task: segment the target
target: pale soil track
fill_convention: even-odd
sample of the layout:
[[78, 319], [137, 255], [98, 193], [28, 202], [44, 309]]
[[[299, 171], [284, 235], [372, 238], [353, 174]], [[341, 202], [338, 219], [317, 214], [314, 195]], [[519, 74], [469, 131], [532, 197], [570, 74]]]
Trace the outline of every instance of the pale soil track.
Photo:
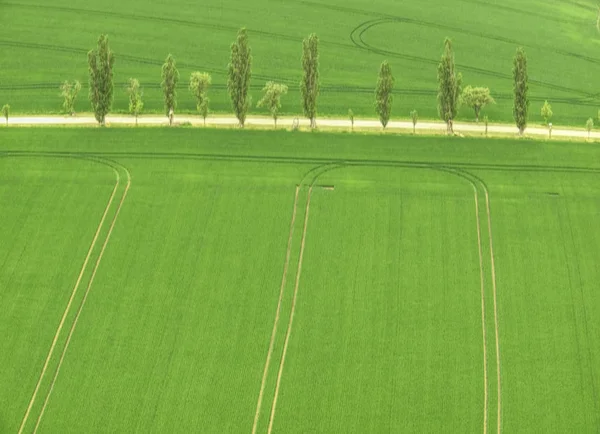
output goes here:
[[[495, 349], [497, 400], [497, 433], [500, 434], [502, 426], [502, 403], [501, 374], [498, 309], [497, 296], [497, 284], [493, 246], [492, 223], [491, 216], [489, 192], [485, 182], [476, 176], [464, 170], [450, 169], [455, 173], [465, 179], [472, 185], [476, 192], [475, 194], [477, 223], [479, 242], [481, 251], [481, 225], [479, 214], [478, 186], [482, 189], [485, 199], [485, 203], [487, 231], [489, 246], [493, 304], [494, 326]], [[487, 344], [485, 324], [485, 299], [484, 284], [482, 279], [482, 318], [484, 326], [484, 356], [487, 359]], [[487, 389], [489, 386], [487, 368], [486, 369], [486, 393], [486, 408], [485, 419], [488, 420], [487, 402], [489, 395]], [[484, 434], [487, 432], [487, 422], [484, 426]], [[481, 256], [479, 264], [483, 264]], [[481, 270], [483, 280], [483, 267]], [[487, 360], [483, 361], [487, 366]]]
[[488, 387], [489, 381], [488, 377], [487, 356], [487, 341], [485, 307], [485, 295], [484, 272], [482, 241], [479, 208], [478, 192], [475, 186], [473, 185], [475, 205], [476, 215], [476, 221], [478, 245], [478, 250], [480, 270], [481, 305], [483, 348], [484, 383], [484, 419], [483, 434], [487, 434], [488, 424]]
[[36, 433], [40, 424], [54, 387], [71, 340], [82, 311], [93, 283], [102, 258], [116, 223], [126, 197], [131, 185], [131, 177], [128, 170], [126, 168], [127, 178], [127, 183], [124, 191], [116, 211], [96, 262], [82, 301], [80, 305], [70, 330], [58, 364], [49, 389], [46, 396], [44, 403], [37, 420], [33, 433]]
[[[441, 166], [437, 167], [426, 165], [421, 168], [428, 168], [449, 173], [464, 179], [473, 187], [474, 197], [478, 250], [480, 277], [482, 333], [484, 372], [484, 414], [483, 433], [487, 434], [489, 421], [489, 384], [488, 353], [486, 319], [485, 287], [482, 225], [480, 211], [479, 188], [483, 189], [485, 196], [489, 243], [493, 292], [494, 317], [496, 349], [497, 381], [497, 433], [501, 433], [501, 394], [499, 340], [498, 324], [496, 279], [492, 239], [491, 218], [489, 199], [489, 193], [484, 182], [470, 173], [462, 169]], [[302, 262], [312, 189], [317, 176], [310, 186], [308, 194], [303, 232], [297, 273], [290, 316], [286, 333], [282, 357], [281, 358], [268, 426], [268, 434], [272, 433], [274, 420], [285, 360], [295, 312]], [[252, 434], [256, 432], [260, 409], [258, 407]], [[266, 368], [262, 381], [266, 380], [267, 370]], [[265, 387], [261, 387], [261, 393]]]
[[29, 417], [31, 410], [36, 399], [43, 379], [45, 375], [67, 316], [71, 308], [74, 299], [97, 241], [112, 203], [121, 181], [118, 171], [112, 166], [116, 179], [115, 184], [95, 233], [80, 271], [66, 307], [53, 339], [50, 349], [46, 358], [41, 372], [28, 405], [27, 409], [20, 426], [18, 433], [21, 434]]
[[281, 382], [289, 341], [291, 334], [294, 317], [299, 285], [301, 275], [307, 229], [308, 224], [311, 198], [313, 187], [312, 183], [308, 191], [303, 228], [298, 265], [294, 288], [291, 311], [285, 338], [283, 350], [281, 358], [271, 410], [268, 428], [268, 434], [272, 432], [276, 408]]
[[497, 284], [495, 266], [495, 258], [493, 250], [493, 239], [492, 232], [489, 193], [487, 187], [482, 182], [485, 191], [487, 218], [488, 222], [488, 229], [490, 248], [490, 254], [493, 290], [494, 312], [495, 337], [496, 345], [497, 382], [497, 430], [498, 434], [501, 432], [501, 416], [502, 410], [501, 391], [500, 352], [499, 335], [498, 314], [497, 291]]
[[256, 433], [260, 414], [265, 387], [274, 346], [275, 339], [280, 316], [284, 290], [286, 284], [291, 252], [292, 242], [297, 211], [298, 198], [300, 189], [300, 184], [296, 188], [289, 234], [283, 273], [276, 313], [264, 369], [259, 394], [252, 431], [252, 434]]
[[[19, 126], [35, 126], [66, 125], [93, 126], [98, 124], [92, 115], [83, 114], [71, 117], [67, 116], [14, 116], [9, 118], [8, 125]], [[552, 131], [552, 138], [588, 140], [588, 132], [582, 129], [571, 129], [563, 127], [554, 127]], [[317, 127], [325, 129], [351, 129], [350, 121], [345, 118], [319, 118], [317, 122]], [[455, 133], [478, 134], [484, 136], [485, 127], [482, 123], [454, 123]], [[235, 127], [239, 122], [232, 116], [212, 116], [207, 118], [206, 125], [213, 127]], [[358, 119], [354, 121], [354, 130], [366, 130], [381, 131], [382, 127], [379, 121], [375, 119]], [[416, 130], [421, 131], [441, 133], [446, 130], [446, 126], [443, 122], [423, 121], [416, 124]], [[268, 129], [273, 129], [273, 119], [266, 117], [251, 116], [246, 119], [246, 126]], [[168, 119], [164, 116], [149, 115], [139, 117], [139, 125], [146, 126], [168, 126]], [[517, 136], [517, 130], [514, 125], [506, 124], [493, 124], [488, 127], [489, 134], [512, 135]], [[127, 115], [111, 115], [106, 117], [108, 125], [135, 125], [135, 118]], [[199, 116], [182, 115], [175, 117], [175, 125], [185, 123], [197, 126], [203, 126], [202, 120]], [[390, 121], [386, 130], [401, 130], [412, 132], [413, 128], [412, 121]], [[542, 138], [548, 137], [548, 128], [534, 126], [526, 128], [525, 135]], [[293, 127], [295, 117], [283, 117], [278, 120], [278, 127], [288, 129]], [[310, 125], [306, 119], [299, 118], [299, 127], [306, 128]], [[589, 139], [600, 140], [600, 132], [595, 131], [589, 135]]]

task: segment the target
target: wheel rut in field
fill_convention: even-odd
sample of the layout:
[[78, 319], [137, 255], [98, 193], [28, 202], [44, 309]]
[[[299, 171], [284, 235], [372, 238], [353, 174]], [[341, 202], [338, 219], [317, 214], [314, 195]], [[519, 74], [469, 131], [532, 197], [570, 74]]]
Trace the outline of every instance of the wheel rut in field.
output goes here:
[[[483, 353], [484, 373], [484, 399], [483, 410], [484, 414], [483, 433], [487, 434], [489, 422], [489, 390], [490, 386], [489, 369], [489, 351], [486, 320], [487, 316], [486, 293], [485, 289], [486, 283], [485, 270], [491, 268], [492, 280], [493, 307], [496, 364], [497, 414], [497, 432], [501, 432], [501, 410], [500, 367], [498, 329], [498, 318], [496, 296], [495, 267], [494, 263], [493, 246], [491, 242], [491, 219], [487, 187], [481, 180], [465, 170], [438, 164], [380, 164], [349, 162], [338, 163], [338, 167], [331, 167], [329, 171], [343, 167], [362, 166], [390, 166], [398, 168], [421, 168], [445, 172], [464, 179], [473, 189], [475, 208], [475, 215], [477, 235], [480, 278]], [[310, 207], [310, 198], [314, 184], [318, 175], [309, 186], [305, 216], [305, 223], [303, 228], [299, 259], [290, 314], [277, 376], [267, 431], [270, 434], [273, 429], [278, 399], [290, 336], [291, 336], [299, 283], [308, 215]], [[260, 401], [268, 373], [268, 367], [265, 368], [259, 401], [253, 427], [253, 434], [258, 430], [260, 414]], [[491, 266], [484, 267], [484, 238], [489, 249]], [[486, 226], [488, 231], [482, 231]], [[271, 354], [266, 357], [270, 360]], [[282, 306], [278, 303], [278, 309]]]
[[[340, 164], [321, 164], [310, 169], [302, 178], [296, 187], [289, 233], [282, 278], [274, 322], [266, 358], [253, 424], [252, 433], [256, 433], [259, 428], [264, 396], [269, 376], [272, 357], [274, 353], [279, 323], [285, 301], [285, 290], [288, 280], [289, 266], [294, 250], [294, 246], [300, 243], [297, 263], [294, 273], [295, 277], [290, 310], [282, 351], [279, 357], [279, 368], [271, 407], [269, 423], [269, 432], [272, 428], [271, 416], [273, 416], [281, 381], [286, 354], [292, 327], [300, 280], [310, 208], [310, 201], [315, 184], [321, 175], [335, 168]], [[306, 187], [307, 193], [304, 208], [304, 216], [299, 240], [294, 240], [295, 227], [299, 205], [299, 196]], [[312, 180], [308, 181], [312, 175]]]
[[[107, 243], [130, 186], [131, 176], [126, 168], [115, 162], [104, 158], [74, 154], [59, 155], [52, 153], [36, 153], [4, 152], [0, 157], [18, 158], [29, 157], [71, 159], [89, 161], [109, 167], [115, 175], [115, 182], [105, 208], [93, 237], [64, 311], [57, 328], [31, 397], [20, 425], [18, 433], [24, 432], [33, 414], [36, 403], [40, 394], [45, 389], [44, 385], [51, 367], [55, 364], [55, 352], [60, 350], [63, 339], [63, 329], [69, 323], [69, 319], [72, 315], [74, 305], [80, 296], [78, 290], [88, 271], [90, 262], [94, 256], [98, 243], [105, 234], [102, 247], [96, 259], [89, 282], [74, 320], [72, 320], [67, 339], [64, 344], [57, 366], [51, 381], [50, 389], [47, 390], [42, 408], [33, 431], [35, 432], [50, 396], [51, 389], [55, 382], [69, 343], [92, 283]], [[121, 188], [122, 180], [125, 176], [126, 184], [108, 230], [105, 224], [113, 206], [117, 193]]]

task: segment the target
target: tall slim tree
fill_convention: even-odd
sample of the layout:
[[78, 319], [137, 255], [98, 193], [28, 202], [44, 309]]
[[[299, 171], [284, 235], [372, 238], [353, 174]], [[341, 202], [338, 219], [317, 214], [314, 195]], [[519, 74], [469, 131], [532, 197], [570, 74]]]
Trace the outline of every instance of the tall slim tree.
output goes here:
[[208, 88], [211, 85], [212, 79], [210, 74], [196, 71], [191, 74], [190, 79], [189, 89], [195, 98], [197, 105], [197, 110], [204, 120], [204, 124], [206, 124], [206, 118], [208, 113], [209, 99], [207, 95]]
[[316, 128], [317, 100], [319, 92], [319, 61], [318, 46], [319, 40], [316, 34], [313, 33], [303, 40], [303, 54], [302, 58], [303, 76], [300, 87], [302, 99], [303, 113], [309, 119], [311, 128]]
[[453, 122], [458, 113], [459, 108], [462, 80], [462, 75], [456, 72], [453, 48], [451, 40], [446, 37], [444, 45], [444, 51], [437, 71], [439, 87], [437, 101], [438, 99], [438, 111], [440, 118], [446, 122], [447, 126], [447, 134], [453, 133]]
[[238, 32], [236, 41], [231, 46], [231, 59], [228, 68], [228, 81], [227, 85], [229, 94], [232, 102], [232, 106], [240, 127], [243, 128], [246, 120], [247, 113], [251, 103], [251, 98], [248, 94], [251, 75], [252, 58], [251, 51], [248, 41], [247, 29], [243, 28]]
[[517, 51], [513, 61], [513, 76], [514, 82], [513, 86], [514, 92], [514, 98], [513, 113], [514, 119], [519, 130], [519, 135], [522, 136], [527, 125], [528, 117], [529, 100], [528, 99], [528, 84], [527, 61], [526, 54], [523, 48], [521, 46]]
[[278, 116], [281, 108], [281, 96], [287, 94], [288, 89], [288, 85], [272, 82], [267, 82], [263, 89], [264, 95], [262, 99], [258, 102], [257, 107], [261, 107], [266, 106], [274, 120], [274, 126], [276, 129]]
[[143, 108], [143, 103], [142, 99], [143, 93], [140, 87], [140, 84], [138, 80], [134, 78], [130, 78], [129, 83], [126, 89], [129, 97], [129, 112], [135, 116], [135, 122], [137, 127], [138, 121], [138, 117], [141, 112]]
[[384, 129], [385, 129], [390, 119], [393, 97], [392, 93], [394, 85], [394, 76], [393, 78], [391, 67], [387, 61], [383, 61], [380, 67], [375, 94], [375, 108]]
[[76, 98], [81, 88], [80, 82], [76, 80], [75, 82], [64, 81], [60, 88], [61, 92], [60, 94], [63, 98], [63, 110], [65, 114], [73, 115], [75, 111], [74, 108]]
[[112, 107], [114, 86], [113, 85], [113, 70], [115, 59], [114, 55], [109, 46], [107, 35], [101, 34], [98, 40], [97, 49], [88, 52], [89, 85], [89, 97], [95, 117], [101, 126], [105, 126], [105, 119]]
[[169, 118], [169, 122], [171, 125], [173, 114], [177, 105], [177, 94], [176, 89], [179, 79], [179, 72], [176, 66], [175, 60], [170, 53], [167, 57], [165, 62], [162, 67], [162, 80], [161, 85], [163, 92], [165, 111], [166, 116]]

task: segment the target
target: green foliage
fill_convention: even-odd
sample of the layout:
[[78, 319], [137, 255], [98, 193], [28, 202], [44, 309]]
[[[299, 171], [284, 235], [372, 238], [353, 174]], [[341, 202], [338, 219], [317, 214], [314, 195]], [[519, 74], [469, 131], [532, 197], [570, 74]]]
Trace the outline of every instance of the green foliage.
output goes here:
[[417, 110], [412, 110], [410, 113], [411, 121], [412, 119], [413, 129], [413, 134], [417, 133], [416, 132], [416, 127], [418, 120], [418, 114]]
[[545, 124], [549, 124], [550, 119], [552, 118], [553, 114], [551, 106], [548, 102], [546, 99], [541, 109], [541, 115], [544, 119]]
[[287, 94], [288, 88], [286, 85], [277, 83], [271, 81], [266, 83], [265, 87], [263, 89], [264, 94], [261, 100], [258, 102], [257, 107], [267, 107], [270, 113], [274, 120], [274, 124], [276, 127], [279, 112], [281, 108], [281, 96]]
[[239, 122], [240, 127], [244, 127], [246, 118], [251, 102], [251, 98], [248, 94], [251, 76], [252, 60], [251, 48], [249, 48], [247, 30], [243, 28], [238, 32], [236, 41], [231, 46], [231, 58], [228, 67], [228, 79], [227, 86], [235, 115]]
[[302, 107], [304, 115], [309, 119], [311, 128], [316, 128], [317, 98], [319, 94], [319, 51], [318, 49], [319, 39], [317, 35], [313, 33], [303, 40], [302, 68], [303, 72], [303, 77], [300, 85], [300, 89], [302, 100]]
[[115, 59], [114, 55], [109, 46], [107, 35], [101, 34], [98, 40], [97, 49], [88, 52], [89, 91], [89, 97], [95, 117], [101, 126], [105, 126], [105, 118], [112, 108], [114, 87], [113, 82], [113, 70]]
[[[249, 37], [257, 37], [253, 67], [258, 85], [253, 104], [259, 99], [258, 91], [266, 81], [272, 80], [289, 85], [286, 110], [300, 115], [300, 42], [311, 32], [317, 33], [321, 41], [321, 90], [318, 100], [318, 116], [346, 118], [348, 106], [353, 108], [357, 119], [373, 116], [374, 67], [386, 58], [392, 63], [397, 82], [393, 117], [417, 109], [422, 120], [438, 118], [436, 99], [437, 82], [434, 68], [440, 60], [444, 35], [451, 36], [457, 50], [456, 60], [465, 78], [465, 84], [482, 84], [495, 91], [494, 121], [514, 124], [512, 98], [497, 98], [512, 90], [511, 62], [515, 47], [505, 41], [509, 34], [526, 47], [536, 46], [534, 63], [537, 81], [530, 89], [529, 98], [538, 102], [551, 97], [556, 114], [551, 122], [581, 127], [592, 113], [589, 106], [579, 103], [582, 99], [592, 101], [597, 90], [593, 78], [597, 72], [598, 47], [589, 33], [595, 17], [589, 16], [589, 25], [582, 24], [587, 12], [568, 3], [547, 3], [544, 7], [553, 10], [541, 11], [539, 0], [524, 0], [519, 4], [526, 13], [518, 14], [504, 10], [501, 1], [481, 1], [466, 11], [457, 0], [432, 0], [423, 8], [415, 2], [403, 4], [401, 14], [397, 11], [398, 3], [391, 0], [375, 0], [358, 8], [359, 2], [349, 2], [344, 6], [404, 16], [412, 24], [343, 12], [331, 6], [342, 2], [312, 2], [310, 7], [300, 2], [287, 2], [279, 9], [269, 0], [255, 0], [249, 9], [247, 0], [231, 0], [215, 14], [194, 15], [189, 0], [144, 3], [134, 0], [106, 3], [106, 8], [81, 0], [31, 1], [0, 2], [0, 16], [11, 17], [2, 21], [3, 39], [0, 73], [0, 97], [22, 113], [55, 113], [62, 109], [57, 90], [64, 79], [80, 79], [83, 89], [76, 103], [76, 112], [92, 111], [87, 99], [87, 63], [78, 47], [94, 48], [99, 33], [107, 32], [117, 59], [114, 79], [116, 88], [111, 113], [128, 113], [128, 99], [122, 92], [129, 77], [136, 77], [144, 86], [144, 113], [163, 114], [163, 99], [159, 71], [167, 52], [175, 53], [181, 76], [178, 95], [177, 113], [197, 114], [196, 102], [187, 89], [189, 74], [195, 70], [211, 72], [213, 80], [209, 93], [211, 113], [233, 113], [226, 86], [230, 44], [242, 23], [249, 28]], [[578, 22], [566, 31], [548, 32], [550, 21], [540, 18], [540, 14], [565, 22]], [[68, 12], [64, 9], [118, 9], [123, 16]], [[461, 109], [456, 121], [473, 117], [472, 109]], [[361, 49], [348, 49], [350, 32]], [[26, 4], [47, 5], [43, 13]], [[470, 39], [458, 30], [479, 35]], [[234, 26], [234, 32], [214, 30]], [[503, 5], [512, 7], [518, 3], [514, 0]], [[72, 25], [78, 18], [83, 20], [81, 25]], [[432, 16], [432, 11], [444, 11], [438, 16]], [[205, 4], [209, 8], [218, 3], [212, 1]], [[455, 30], [444, 29], [451, 22]], [[534, 113], [539, 116], [539, 104]]]
[[[498, 277], [499, 343], [502, 379], [503, 431], [548, 432], [595, 432], [594, 382], [581, 380], [583, 371], [598, 379], [597, 339], [575, 341], [576, 335], [585, 336], [585, 323], [573, 321], [573, 312], [596, 319], [600, 313], [598, 212], [600, 147], [569, 143], [523, 143], [508, 139], [451, 141], [443, 137], [321, 134], [290, 134], [285, 132], [142, 128], [110, 130], [109, 138], [90, 128], [6, 128], [1, 134], [0, 148], [30, 155], [0, 157], [1, 251], [11, 270], [0, 274], [3, 306], [11, 306], [0, 317], [0, 401], [2, 405], [2, 431], [16, 433], [45, 360], [52, 339], [116, 182], [118, 187], [66, 321], [34, 408], [41, 407], [94, 266], [100, 263], [40, 426], [42, 432], [96, 432], [100, 426], [123, 432], [151, 432], [162, 426], [173, 432], [242, 432], [249, 429], [275, 315], [278, 300], [287, 241], [291, 233], [289, 266], [259, 432], [266, 431], [296, 284], [300, 287], [273, 432], [341, 432], [405, 432], [407, 425], [414, 432], [467, 432], [481, 430], [484, 418], [484, 361], [488, 367], [488, 432], [495, 432], [497, 399], [493, 293], [488, 235], [491, 230]], [[106, 157], [130, 168], [134, 179], [103, 256], [98, 256], [127, 184], [126, 174], [117, 179], [110, 167], [77, 155]], [[299, 186], [294, 227], [290, 227], [296, 187], [309, 170], [319, 165], [325, 172], [315, 182], [308, 214], [308, 185]], [[487, 221], [485, 187], [473, 188], [452, 170], [475, 175], [489, 186], [492, 221]], [[485, 318], [482, 322], [478, 236], [483, 236]], [[140, 417], [140, 395], [134, 390], [142, 390], [156, 417]], [[301, 277], [296, 280], [305, 219], [308, 228]], [[196, 375], [189, 358], [218, 375]], [[347, 394], [348, 405], [340, 405], [340, 393], [359, 389], [361, 393]], [[189, 158], [190, 152], [207, 153], [220, 158]], [[202, 406], [202, 419], [195, 418], [201, 401], [225, 404]], [[82, 382], [89, 405], [79, 405]], [[487, 352], [482, 346], [482, 326], [487, 337]], [[335, 185], [335, 192], [323, 190], [319, 185]], [[545, 393], [540, 407], [539, 385]], [[520, 387], [509, 387], [511, 377]]]
[[444, 45], [444, 52], [437, 70], [438, 82], [438, 94], [437, 98], [438, 106], [438, 113], [440, 117], [447, 125], [447, 134], [453, 133], [453, 122], [457, 115], [459, 110], [462, 79], [462, 75], [456, 72], [454, 54], [451, 40], [446, 37]]
[[143, 109], [143, 103], [142, 99], [143, 93], [141, 90], [139, 81], [134, 78], [130, 78], [129, 81], [128, 86], [126, 90], [128, 94], [129, 100], [129, 112], [136, 117], [136, 124], [137, 126], [137, 121], [139, 115]]
[[474, 87], [470, 85], [464, 88], [461, 94], [460, 103], [467, 106], [472, 108], [475, 112], [476, 122], [479, 122], [480, 112], [482, 108], [489, 104], [494, 104], [495, 100], [491, 97], [489, 88], [481, 87]]
[[522, 135], [527, 125], [528, 117], [528, 109], [530, 103], [528, 97], [528, 77], [526, 53], [521, 46], [517, 51], [513, 61], [513, 89], [514, 93], [513, 116], [520, 135]]
[[6, 104], [4, 104], [1, 110], [2, 114], [5, 118], [6, 124], [8, 127], [8, 122], [10, 109], [10, 105]]
[[162, 67], [162, 71], [161, 75], [162, 79], [161, 83], [161, 87], [163, 91], [163, 95], [165, 114], [170, 120], [177, 106], [177, 93], [176, 88], [180, 77], [174, 57], [170, 54], [167, 57], [165, 62]]
[[191, 74], [189, 88], [196, 101], [196, 107], [199, 113], [202, 117], [205, 124], [208, 111], [209, 101], [210, 101], [207, 95], [208, 89], [212, 82], [211, 76], [209, 73], [196, 71]]
[[63, 112], [67, 114], [73, 115], [75, 111], [74, 108], [76, 98], [78, 94], [81, 89], [81, 83], [77, 80], [73, 82], [64, 81], [60, 88], [61, 91], [60, 96], [63, 97]]
[[380, 67], [378, 79], [375, 94], [375, 110], [384, 129], [387, 125], [390, 119], [393, 100], [393, 96], [392, 94], [395, 81], [392, 72], [391, 67], [387, 61], [383, 61]]

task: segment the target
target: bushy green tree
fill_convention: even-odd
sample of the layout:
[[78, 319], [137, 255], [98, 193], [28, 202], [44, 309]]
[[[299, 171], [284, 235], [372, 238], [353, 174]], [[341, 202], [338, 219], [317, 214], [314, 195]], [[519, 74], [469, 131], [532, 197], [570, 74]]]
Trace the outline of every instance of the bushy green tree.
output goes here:
[[524, 49], [521, 46], [517, 51], [513, 61], [513, 86], [514, 94], [513, 115], [520, 134], [522, 136], [527, 125], [528, 117], [529, 100], [528, 97], [528, 83], [527, 60]]
[[453, 133], [453, 122], [457, 115], [459, 109], [462, 79], [462, 75], [456, 72], [454, 54], [451, 40], [446, 37], [444, 45], [444, 51], [437, 71], [438, 79], [438, 94], [437, 98], [438, 106], [438, 112], [441, 119], [446, 122], [448, 135]]
[[474, 111], [476, 119], [476, 122], [479, 122], [480, 112], [482, 108], [489, 104], [494, 104], [495, 101], [490, 94], [489, 88], [481, 87], [474, 87], [469, 85], [464, 88], [461, 94], [460, 103], [472, 108]]
[[302, 62], [303, 76], [300, 87], [302, 101], [303, 113], [310, 121], [311, 128], [316, 128], [317, 98], [319, 94], [319, 57], [318, 48], [319, 40], [316, 34], [313, 33], [303, 40], [303, 49]]
[[2, 107], [1, 111], [4, 117], [5, 117], [6, 124], [8, 127], [8, 122], [10, 109], [10, 105], [6, 104]]
[[60, 96], [63, 97], [63, 111], [68, 114], [73, 115], [75, 111], [74, 108], [76, 98], [78, 94], [81, 89], [81, 83], [77, 80], [73, 82], [64, 81], [60, 88], [61, 91]]
[[547, 100], [546, 100], [543, 105], [541, 109], [541, 115], [544, 119], [546, 125], [548, 125], [553, 115], [552, 109], [550, 104], [549, 104]]
[[105, 119], [112, 107], [114, 87], [113, 82], [113, 70], [115, 59], [114, 55], [109, 46], [108, 40], [108, 36], [103, 34], [99, 37], [96, 50], [89, 51], [88, 56], [89, 82], [89, 97], [95, 117], [101, 126], [105, 126]]
[[274, 120], [274, 126], [277, 127], [277, 121], [279, 112], [281, 108], [281, 96], [287, 94], [288, 90], [288, 86], [270, 81], [266, 83], [265, 87], [263, 89], [264, 94], [261, 100], [258, 102], [257, 107], [266, 107], [269, 111]]
[[391, 67], [387, 61], [383, 61], [380, 67], [378, 79], [375, 94], [375, 108], [384, 130], [390, 119], [393, 100], [393, 95], [394, 79]]
[[410, 113], [411, 118], [413, 126], [413, 134], [416, 134], [416, 127], [418, 120], [418, 113], [416, 110], [412, 110]]
[[208, 89], [212, 82], [211, 75], [205, 72], [200, 72], [196, 71], [191, 74], [189, 88], [196, 100], [196, 106], [199, 113], [202, 117], [204, 121], [206, 125], [206, 118], [208, 113], [209, 99], [207, 95]]
[[161, 73], [162, 79], [161, 86], [163, 93], [165, 112], [166, 116], [169, 118], [169, 122], [171, 125], [173, 114], [177, 105], [177, 94], [176, 89], [180, 76], [174, 58], [170, 53], [166, 59], [165, 63], [163, 64]]
[[129, 112], [135, 116], [136, 127], [138, 124], [138, 117], [143, 109], [143, 103], [142, 99], [143, 93], [140, 87], [140, 84], [138, 80], [134, 78], [130, 78], [128, 84], [127, 91], [129, 98]]
[[227, 85], [234, 112], [239, 122], [239, 126], [243, 128], [245, 123], [247, 113], [251, 103], [251, 98], [248, 94], [251, 76], [252, 56], [248, 41], [247, 29], [243, 28], [238, 32], [236, 41], [231, 46], [231, 59], [228, 68], [228, 81]]

